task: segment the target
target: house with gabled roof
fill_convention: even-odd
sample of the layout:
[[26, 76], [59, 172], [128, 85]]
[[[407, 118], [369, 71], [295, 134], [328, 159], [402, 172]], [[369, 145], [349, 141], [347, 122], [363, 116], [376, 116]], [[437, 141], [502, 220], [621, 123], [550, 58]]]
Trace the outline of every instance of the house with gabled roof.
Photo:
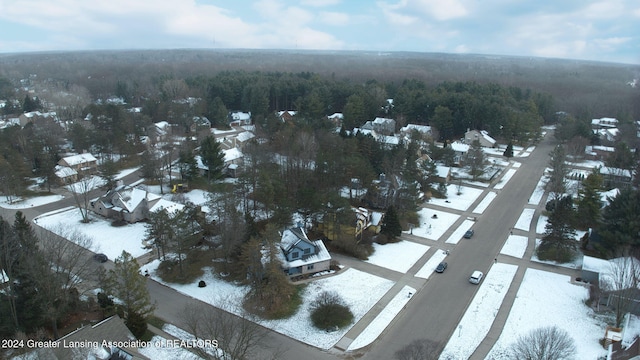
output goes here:
[[250, 125], [251, 123], [251, 112], [243, 112], [237, 111], [235, 112], [230, 112], [228, 116], [229, 126], [237, 126]]
[[475, 140], [479, 141], [480, 145], [483, 147], [493, 148], [497, 145], [497, 141], [489, 135], [488, 131], [483, 130], [477, 131], [479, 130], [467, 130], [464, 138], [466, 144], [472, 144]]
[[391, 135], [395, 133], [396, 121], [393, 119], [376, 117], [372, 122], [373, 129], [378, 133], [385, 135]]
[[330, 268], [331, 257], [322, 240], [310, 240], [302, 227], [295, 227], [287, 229], [283, 232], [279, 246], [281, 252], [278, 256], [281, 262], [282, 266], [284, 272], [291, 277], [302, 276], [329, 270]]
[[173, 202], [163, 199], [160, 195], [152, 193], [142, 188], [122, 185], [108, 191], [105, 195], [91, 201], [90, 206], [92, 211], [102, 216], [116, 220], [121, 220], [130, 223], [135, 223], [147, 219], [149, 214], [162, 208], [172, 213], [182, 209], [184, 205]]
[[58, 161], [58, 165], [70, 168], [74, 170], [79, 174], [91, 174], [97, 172], [97, 160], [92, 154], [88, 153], [83, 153], [81, 154], [73, 155], [65, 157]]
[[289, 111], [278, 111], [276, 114], [277, 117], [283, 122], [289, 122], [293, 120], [297, 113], [297, 111], [287, 110]]

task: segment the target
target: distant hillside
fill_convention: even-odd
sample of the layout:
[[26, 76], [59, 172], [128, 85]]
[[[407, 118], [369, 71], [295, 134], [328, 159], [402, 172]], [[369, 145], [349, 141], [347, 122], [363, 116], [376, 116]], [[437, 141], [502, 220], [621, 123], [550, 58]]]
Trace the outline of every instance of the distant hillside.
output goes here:
[[465, 81], [494, 82], [502, 85], [522, 87], [553, 94], [559, 109], [574, 113], [585, 112], [595, 117], [606, 116], [626, 116], [640, 120], [640, 88], [630, 86], [634, 79], [640, 79], [640, 65], [635, 65], [528, 57], [399, 52], [380, 53], [374, 52], [258, 50], [185, 50], [141, 50], [0, 54], [0, 75], [13, 79], [24, 78], [30, 74], [36, 74], [40, 77], [62, 79], [85, 86], [91, 91], [99, 80], [114, 84], [120, 79], [150, 79], [164, 75], [184, 78], [211, 75], [221, 71], [310, 72], [340, 80], [365, 81], [374, 79], [381, 82], [399, 83], [406, 79], [420, 79], [434, 86], [442, 81]]

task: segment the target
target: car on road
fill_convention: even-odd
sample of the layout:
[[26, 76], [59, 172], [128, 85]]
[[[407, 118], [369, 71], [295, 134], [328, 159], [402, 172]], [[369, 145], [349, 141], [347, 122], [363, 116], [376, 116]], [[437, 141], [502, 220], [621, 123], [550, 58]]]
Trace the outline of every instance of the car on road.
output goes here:
[[473, 272], [469, 279], [469, 282], [473, 284], [479, 284], [482, 278], [483, 278], [483, 274], [481, 271], [477, 271], [477, 270]]
[[466, 231], [463, 237], [466, 239], [470, 239], [474, 234], [474, 230], [470, 229]]
[[93, 254], [93, 259], [101, 263], [104, 263], [108, 261], [108, 257], [104, 254], [103, 253]]
[[443, 273], [445, 269], [446, 269], [448, 265], [447, 262], [440, 262], [437, 267], [436, 266], [435, 272], [439, 273]]

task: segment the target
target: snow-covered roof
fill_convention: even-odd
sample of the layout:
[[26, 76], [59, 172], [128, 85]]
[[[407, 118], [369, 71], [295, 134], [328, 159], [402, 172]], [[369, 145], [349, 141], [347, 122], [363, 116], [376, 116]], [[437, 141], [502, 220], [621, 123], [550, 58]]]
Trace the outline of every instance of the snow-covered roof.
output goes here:
[[447, 166], [440, 165], [436, 165], [436, 168], [437, 176], [441, 178], [448, 178], [446, 177], [450, 174], [451, 168]]
[[230, 148], [232, 149], [223, 150], [224, 156], [224, 161], [225, 163], [233, 161], [242, 157], [243, 153], [237, 148]]
[[399, 138], [395, 136], [378, 135], [375, 137], [377, 141], [390, 145], [397, 145], [400, 143], [400, 139]]
[[153, 125], [156, 125], [154, 126], [161, 130], [165, 130], [171, 125], [166, 121], [159, 121], [161, 122], [157, 122]]
[[625, 169], [609, 167], [604, 166], [599, 168], [599, 170], [600, 174], [607, 175], [621, 176], [624, 177], [631, 178], [631, 173], [629, 170]]
[[178, 203], [164, 199], [160, 199], [148, 210], [151, 212], [156, 212], [165, 209], [169, 215], [171, 215], [181, 210], [185, 207], [183, 204]]
[[377, 117], [373, 120], [373, 124], [385, 124], [394, 123], [395, 125], [395, 120], [388, 118], [383, 118]]
[[77, 175], [77, 171], [69, 167], [64, 166], [56, 165], [55, 170], [55, 175], [60, 178], [68, 178], [66, 177]]
[[134, 211], [137, 206], [146, 198], [148, 201], [152, 201], [161, 198], [161, 196], [138, 188], [133, 187], [128, 187], [121, 190], [117, 191], [119, 200], [121, 205], [129, 212]]
[[236, 121], [250, 120], [251, 118], [251, 112], [232, 112], [231, 114], [231, 118]]
[[611, 265], [608, 260], [584, 255], [583, 259], [583, 263], [582, 268], [584, 270], [600, 273], [607, 271], [609, 271]]
[[593, 125], [604, 126], [613, 127], [617, 126], [618, 122], [619, 121], [615, 118], [603, 117], [604, 118], [596, 119], [592, 119], [591, 124]]
[[245, 131], [238, 134], [237, 133], [236, 139], [241, 142], [244, 142], [249, 140], [255, 137], [255, 136], [256, 135], [249, 131]]
[[65, 157], [62, 160], [71, 166], [74, 166], [89, 162], [96, 162], [97, 160], [92, 154], [88, 153], [81, 153], [83, 154], [79, 154]]
[[295, 116], [297, 113], [297, 111], [281, 111], [277, 112], [277, 114], [280, 118], [281, 117], [286, 113], [287, 113], [291, 116]]
[[486, 130], [481, 130], [480, 132], [482, 136], [484, 139], [492, 144], [495, 144], [496, 142], [496, 140], [491, 137]]
[[335, 113], [333, 114], [328, 116], [328, 119], [343, 119], [344, 117], [345, 116], [341, 113]]
[[400, 131], [404, 133], [412, 131], [417, 131], [424, 134], [428, 134], [431, 133], [431, 126], [423, 125], [411, 124], [407, 124], [407, 125], [401, 128]]
[[332, 259], [329, 253], [322, 240], [316, 240], [311, 242], [312, 244], [316, 246], [317, 250], [316, 254], [309, 256], [304, 259], [300, 259], [289, 262], [287, 262], [289, 268], [293, 268], [320, 262]]
[[464, 153], [468, 152], [468, 151], [470, 147], [468, 144], [464, 144], [459, 142], [452, 142], [450, 145], [453, 150], [457, 152], [461, 152]]

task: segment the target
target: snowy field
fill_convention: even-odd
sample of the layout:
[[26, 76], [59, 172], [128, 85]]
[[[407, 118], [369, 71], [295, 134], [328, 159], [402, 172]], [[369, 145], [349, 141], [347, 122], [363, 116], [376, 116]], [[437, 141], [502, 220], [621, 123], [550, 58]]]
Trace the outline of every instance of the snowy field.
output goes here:
[[144, 223], [129, 224], [122, 226], [115, 227], [108, 221], [89, 212], [91, 223], [81, 223], [82, 217], [78, 208], [72, 208], [63, 211], [46, 214], [41, 215], [35, 219], [36, 224], [54, 232], [58, 229], [72, 228], [93, 239], [93, 247], [91, 250], [97, 253], [105, 253], [111, 261], [120, 256], [123, 250], [128, 252], [134, 257], [138, 257], [150, 251], [143, 248], [142, 241], [145, 238], [146, 230]]
[[587, 360], [595, 360], [606, 355], [606, 351], [599, 345], [598, 340], [604, 336], [604, 329], [606, 325], [584, 302], [588, 297], [588, 289], [581, 285], [572, 284], [568, 276], [532, 269], [527, 269], [521, 286], [500, 337], [487, 358], [497, 360], [511, 360], [502, 351], [516, 341], [519, 336], [525, 335], [530, 331], [537, 328], [547, 326], [557, 326], [570, 334], [575, 342], [577, 350], [576, 359]]
[[403, 309], [410, 299], [409, 293], [415, 294], [416, 290], [413, 288], [405, 285], [402, 290], [398, 293], [365, 329], [358, 336], [348, 347], [346, 351], [356, 350], [368, 345], [375, 341], [402, 309]]
[[445, 251], [437, 250], [423, 266], [421, 269], [416, 272], [415, 277], [423, 278], [428, 279], [435, 270], [438, 264], [446, 259], [447, 255]]
[[473, 211], [473, 213], [480, 214], [482, 214], [496, 197], [497, 195], [496, 193], [491, 191], [487, 193], [487, 194], [483, 199], [476, 207]]
[[[357, 322], [390, 290], [395, 282], [351, 268], [337, 275], [313, 281], [307, 285], [302, 296], [303, 302], [298, 311], [290, 318], [279, 320], [266, 320], [258, 321], [261, 325], [297, 340], [322, 349], [328, 349], [334, 346], [348, 331]], [[141, 267], [141, 271], [148, 270], [152, 278], [184, 294], [240, 315], [244, 311], [240, 306], [243, 298], [249, 287], [234, 285], [218, 278], [208, 268], [203, 277], [190, 284], [171, 284], [163, 282], [154, 274], [159, 262], [157, 260]], [[354, 322], [349, 326], [334, 332], [319, 331], [311, 324], [309, 307], [311, 302], [323, 291], [333, 291], [339, 294], [354, 315]], [[203, 280], [207, 283], [207, 287], [203, 288], [198, 287], [198, 280]], [[229, 304], [236, 305], [231, 308]]]
[[545, 176], [542, 176], [538, 182], [533, 192], [529, 198], [528, 200], [528, 204], [533, 205], [538, 205], [542, 199], [545, 192], [545, 188], [547, 179]]
[[501, 254], [519, 258], [523, 257], [527, 247], [528, 243], [528, 238], [524, 236], [510, 235], [507, 239], [504, 245], [501, 250]]
[[390, 243], [383, 245], [373, 243], [374, 252], [365, 262], [403, 273], [405, 273], [428, 251], [429, 246], [424, 245], [408, 241], [401, 241], [397, 243]]
[[455, 214], [427, 208], [423, 208], [417, 212], [420, 219], [420, 223], [418, 227], [412, 229], [412, 233], [413, 235], [436, 241], [457, 221], [460, 216]]
[[447, 186], [447, 199], [433, 198], [427, 203], [457, 210], [465, 211], [471, 206], [482, 193], [485, 190], [464, 186], [459, 187], [458, 185], [451, 184]]
[[441, 358], [448, 359], [468, 359], [488, 333], [490, 329], [517, 270], [517, 266], [513, 265], [498, 263], [493, 265], [483, 280], [476, 294], [459, 323], [444, 349]]
[[513, 228], [526, 231], [530, 231], [529, 230], [535, 211], [535, 209], [524, 209]]
[[513, 176], [516, 172], [517, 170], [512, 168], [512, 169], [507, 170], [507, 171], [502, 177], [499, 181], [494, 187], [494, 189], [503, 189]]
[[472, 227], [474, 223], [474, 221], [470, 220], [467, 219], [462, 222], [460, 226], [456, 229], [446, 241], [446, 243], [457, 244], [463, 237], [464, 233]]

